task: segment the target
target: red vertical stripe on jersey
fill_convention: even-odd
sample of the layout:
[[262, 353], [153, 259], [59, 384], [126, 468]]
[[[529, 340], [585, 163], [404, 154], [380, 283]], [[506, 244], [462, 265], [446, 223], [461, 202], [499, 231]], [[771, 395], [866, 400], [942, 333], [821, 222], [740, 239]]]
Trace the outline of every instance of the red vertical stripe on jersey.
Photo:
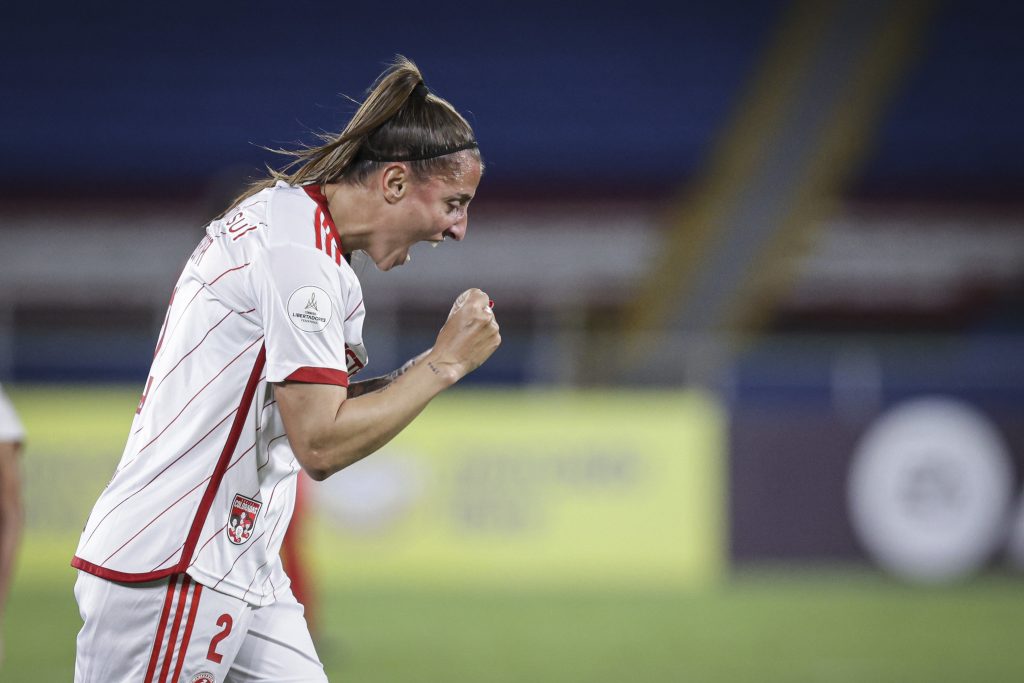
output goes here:
[[[244, 349], [230, 361], [194, 395], [188, 401], [174, 418], [155, 436], [136, 453], [136, 458], [157, 440], [177, 421], [192, 402], [204, 391], [239, 358], [247, 352], [247, 351], [264, 337], [260, 337]], [[260, 356], [265, 359], [265, 352], [263, 347], [261, 347]]]
[[[201, 487], [203, 483], [212, 480], [212, 474], [201, 481], [160, 512], [109, 556], [103, 560], [104, 564], [110, 560], [165, 514], [183, 500], [188, 497], [196, 490]], [[247, 454], [255, 448], [256, 442], [241, 454], [230, 466], [226, 468], [228, 470], [235, 466]], [[101, 578], [110, 578], [114, 580], [121, 580], [116, 573], [106, 569], [107, 574], [101, 574]], [[136, 579], [141, 581], [146, 579]]]
[[[197, 512], [185, 541], [185, 545], [178, 563], [170, 568], [149, 573], [133, 573], [116, 571], [84, 560], [77, 556], [73, 558], [71, 566], [108, 580], [128, 582], [139, 582], [156, 580], [175, 573], [182, 573], [190, 564], [190, 557], [197, 543], [214, 497], [228, 466], [231, 455], [235, 450], [255, 395], [266, 360], [265, 344], [260, 350], [243, 393], [228, 436], [223, 449], [198, 507]], [[113, 554], [123, 549], [127, 542]]]
[[[210, 475], [198, 483], [191, 489], [185, 493], [155, 516], [150, 521], [127, 540], [116, 550], [103, 560], [104, 565], [105, 564], [127, 546], [171, 509], [183, 500], [189, 496], [205, 482], [211, 480], [214, 475]], [[237, 459], [226, 469], [229, 469], [239, 462], [244, 456], [256, 446], [256, 442], [252, 445]], [[99, 575], [103, 578], [111, 578], [115, 580], [119, 580], [117, 576]], [[154, 577], [149, 577], [146, 579], [139, 578], [138, 580], [148, 580]]]
[[231, 457], [236, 447], [251, 407], [266, 359], [265, 343], [261, 348], [245, 388], [226, 443], [219, 458], [210, 481], [201, 501], [186, 540], [185, 546], [176, 571], [183, 571], [188, 567], [206, 519]]
[[172, 466], [199, 445], [204, 440], [224, 423], [235, 412], [232, 410], [198, 441], [191, 446], [145, 484], [109, 510], [94, 527], [94, 528], [85, 542], [88, 543], [96, 532], [107, 518], [122, 505], [143, 491]]
[[190, 607], [188, 616], [186, 621], [186, 625], [178, 655], [177, 664], [170, 680], [174, 683], [178, 682], [182, 670], [194, 625], [203, 586], [197, 583], [194, 585]]
[[161, 616], [156, 633], [154, 645], [147, 671], [145, 679], [145, 683], [152, 683], [156, 665], [158, 660], [164, 638], [164, 633], [173, 600], [177, 576], [172, 576], [168, 581], [168, 588]]
[[179, 591], [175, 615], [169, 634], [169, 638], [161, 669], [160, 678], [160, 683], [167, 683], [167, 677], [177, 641], [177, 635], [181, 625], [185, 605], [191, 580], [188, 575], [183, 575], [182, 585]]

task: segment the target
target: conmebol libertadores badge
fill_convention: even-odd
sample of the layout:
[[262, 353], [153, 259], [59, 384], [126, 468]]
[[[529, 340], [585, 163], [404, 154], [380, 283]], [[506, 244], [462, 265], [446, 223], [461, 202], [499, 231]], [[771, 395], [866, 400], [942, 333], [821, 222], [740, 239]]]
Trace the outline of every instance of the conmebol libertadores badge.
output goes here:
[[315, 286], [305, 286], [294, 291], [288, 299], [287, 310], [290, 321], [299, 329], [308, 332], [319, 332], [325, 329], [332, 317], [333, 309], [331, 298], [323, 289]]
[[228, 538], [233, 544], [241, 545], [248, 541], [253, 532], [258, 514], [262, 503], [236, 493], [233, 500], [226, 531]]

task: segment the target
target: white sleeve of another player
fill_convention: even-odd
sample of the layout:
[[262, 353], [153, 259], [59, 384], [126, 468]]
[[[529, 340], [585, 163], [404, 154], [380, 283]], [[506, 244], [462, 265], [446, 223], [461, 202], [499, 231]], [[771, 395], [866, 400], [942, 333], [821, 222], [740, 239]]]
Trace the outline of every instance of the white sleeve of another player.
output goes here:
[[24, 429], [11, 403], [0, 386], [0, 442], [20, 442], [24, 440]]
[[335, 262], [317, 249], [294, 244], [273, 246], [260, 252], [254, 259], [250, 276], [257, 308], [264, 325], [267, 365], [266, 377], [268, 382], [295, 381], [348, 386], [343, 326], [347, 295]]

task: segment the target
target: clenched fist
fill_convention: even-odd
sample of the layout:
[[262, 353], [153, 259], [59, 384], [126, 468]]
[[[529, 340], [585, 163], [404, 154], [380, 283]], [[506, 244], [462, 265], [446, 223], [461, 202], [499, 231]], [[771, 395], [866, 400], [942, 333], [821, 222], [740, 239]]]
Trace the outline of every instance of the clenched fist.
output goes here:
[[453, 381], [460, 379], [474, 370], [490, 357], [500, 344], [499, 327], [490, 304], [489, 296], [479, 289], [474, 288], [465, 291], [456, 299], [445, 323], [438, 334], [437, 340], [430, 354], [433, 365], [452, 373]]

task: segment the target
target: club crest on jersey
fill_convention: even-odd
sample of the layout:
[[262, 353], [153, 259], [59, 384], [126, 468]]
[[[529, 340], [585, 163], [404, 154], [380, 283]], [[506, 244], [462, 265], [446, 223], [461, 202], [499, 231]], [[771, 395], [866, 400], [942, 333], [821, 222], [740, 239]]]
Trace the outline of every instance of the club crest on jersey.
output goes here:
[[208, 672], [200, 672], [194, 676], [190, 679], [190, 683], [216, 683], [215, 678], [213, 674]]
[[288, 317], [292, 324], [299, 329], [306, 332], [320, 332], [326, 328], [333, 315], [333, 305], [330, 297], [323, 289], [313, 286], [304, 286], [294, 291], [288, 299], [287, 308]]
[[238, 494], [233, 499], [226, 532], [232, 544], [241, 545], [247, 542], [252, 535], [260, 508], [262, 507], [262, 503]]

